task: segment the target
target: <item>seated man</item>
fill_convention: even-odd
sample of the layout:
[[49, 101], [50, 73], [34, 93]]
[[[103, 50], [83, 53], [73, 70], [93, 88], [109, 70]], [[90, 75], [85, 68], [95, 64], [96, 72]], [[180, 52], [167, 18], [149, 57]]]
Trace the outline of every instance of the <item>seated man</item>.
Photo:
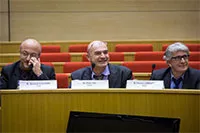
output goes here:
[[101, 80], [109, 80], [109, 88], [125, 88], [127, 80], [131, 80], [132, 78], [132, 71], [129, 69], [123, 66], [121, 66], [109, 64], [109, 56], [108, 52], [107, 43], [106, 42], [98, 41], [93, 41], [88, 45], [87, 52], [87, 57], [88, 59], [91, 63], [91, 67], [86, 67], [78, 70], [74, 72], [72, 72], [71, 76], [72, 80], [77, 80], [75, 79], [84, 80], [96, 80], [94, 79]]
[[0, 89], [17, 89], [18, 85], [18, 80], [55, 80], [55, 73], [53, 68], [49, 66], [44, 65], [40, 63], [41, 46], [39, 42], [33, 39], [27, 39], [23, 41], [20, 46], [20, 60], [12, 64], [6, 66], [2, 68], [0, 79]]
[[153, 73], [151, 77], [151, 80], [164, 80], [164, 84], [165, 88], [174, 88], [179, 89], [177, 88], [192, 89], [200, 89], [200, 70], [194, 69], [190, 67], [189, 68], [188, 61], [189, 55], [189, 51], [188, 47], [183, 44], [178, 42], [168, 46], [163, 57], [166, 61], [169, 67], [167, 68], [162, 69], [153, 71]]

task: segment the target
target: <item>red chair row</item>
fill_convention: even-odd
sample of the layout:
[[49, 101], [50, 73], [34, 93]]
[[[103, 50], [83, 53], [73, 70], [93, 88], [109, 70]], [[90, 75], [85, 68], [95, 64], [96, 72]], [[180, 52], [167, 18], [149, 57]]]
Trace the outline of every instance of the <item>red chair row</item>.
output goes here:
[[61, 52], [63, 53], [41, 53], [41, 54], [40, 58], [41, 62], [70, 62], [71, 61], [71, 57], [69, 53], [65, 52]]
[[[115, 52], [138, 52], [149, 51], [153, 51], [153, 47], [152, 44], [116, 44], [115, 47]], [[87, 45], [89, 44], [76, 44], [74, 45], [70, 45], [68, 49], [68, 52], [87, 52]], [[186, 44], [190, 50], [191, 51], [200, 51], [200, 44]], [[162, 51], [165, 51], [169, 44], [163, 44], [162, 47]]]
[[[115, 48], [115, 52], [130, 52], [145, 51], [153, 51], [153, 47], [152, 44], [116, 44]], [[70, 45], [68, 49], [68, 52], [87, 52], [87, 48], [88, 44], [76, 44], [74, 45]]]
[[[135, 55], [135, 61], [163, 61], [163, 59], [164, 51], [155, 51], [153, 52], [136, 52]], [[200, 52], [190, 52], [190, 55], [189, 60], [192, 61], [200, 61]]]
[[57, 53], [61, 52], [61, 48], [60, 45], [42, 45], [42, 53]]
[[[69, 62], [71, 61], [71, 57], [70, 53], [66, 52], [61, 52], [63, 53], [42, 53], [40, 58], [41, 60], [41, 62]], [[163, 61], [163, 56], [164, 52], [162, 51], [153, 51], [151, 52], [135, 52], [135, 61]], [[124, 61], [124, 53], [122, 52], [109, 52], [110, 57], [110, 61]], [[192, 61], [200, 61], [200, 52], [190, 52], [190, 55], [189, 60]], [[88, 60], [86, 56], [86, 53], [83, 53], [82, 56], [82, 61], [87, 62]]]

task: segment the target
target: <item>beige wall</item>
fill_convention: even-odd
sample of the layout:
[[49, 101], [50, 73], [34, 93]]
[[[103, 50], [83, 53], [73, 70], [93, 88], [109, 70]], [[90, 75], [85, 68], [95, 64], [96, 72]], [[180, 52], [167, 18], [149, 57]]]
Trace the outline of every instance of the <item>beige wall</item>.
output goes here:
[[[144, 40], [148, 39], [157, 40], [174, 40], [178, 39], [189, 40], [200, 40], [200, 4], [199, 0], [162, 0], [158, 1], [152, 0], [11, 0], [11, 41], [20, 41], [27, 37], [34, 37], [41, 41], [53, 41], [60, 40], [64, 41], [71, 40], [92, 40], [96, 39], [107, 40]], [[6, 17], [6, 13], [1, 13], [1, 17]], [[6, 21], [2, 21], [3, 25], [6, 26]], [[5, 30], [2, 36], [7, 36]]]
[[5, 41], [9, 40], [8, 31], [8, 0], [0, 0], [0, 41]]

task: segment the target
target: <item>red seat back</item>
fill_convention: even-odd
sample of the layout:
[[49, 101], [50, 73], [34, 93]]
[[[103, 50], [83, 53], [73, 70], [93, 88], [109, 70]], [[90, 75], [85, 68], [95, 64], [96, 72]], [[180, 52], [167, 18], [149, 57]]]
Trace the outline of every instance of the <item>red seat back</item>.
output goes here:
[[153, 51], [153, 47], [152, 44], [116, 44], [115, 47], [115, 51], [118, 52], [132, 52], [147, 51]]
[[[124, 53], [122, 52], [109, 52], [110, 60], [111, 61], [124, 61]], [[86, 54], [85, 52], [82, 56], [82, 61], [87, 62], [88, 60], [86, 56]]]
[[51, 62], [40, 62], [43, 64], [49, 66], [54, 67], [53, 63]]
[[70, 54], [68, 53], [41, 53], [40, 60], [41, 58], [41, 62], [68, 62], [72, 59], [70, 59]]
[[155, 70], [158, 69], [163, 68], [167, 68], [168, 66], [165, 61], [135, 61], [131, 62], [123, 62], [122, 65], [127, 67], [133, 71], [131, 72], [151, 72], [152, 70], [152, 64], [156, 64]]
[[164, 61], [163, 58], [164, 52], [160, 51], [159, 52], [155, 51], [153, 52], [136, 52], [135, 55], [135, 61]]
[[87, 52], [87, 48], [88, 44], [73, 44], [75, 45], [70, 45], [68, 49], [68, 52]]
[[190, 55], [189, 60], [192, 61], [200, 61], [200, 52], [190, 52]]
[[59, 45], [42, 45], [42, 53], [58, 53], [62, 50], [61, 49]]
[[66, 73], [72, 73], [72, 72], [84, 67], [92, 65], [89, 63], [91, 62], [65, 62], [65, 63], [63, 67], [63, 72]]
[[69, 80], [68, 82], [69, 76], [67, 73], [56, 73], [56, 77], [57, 83], [58, 88], [68, 88], [68, 84]]
[[200, 61], [190, 61], [189, 64], [190, 67], [200, 70]]

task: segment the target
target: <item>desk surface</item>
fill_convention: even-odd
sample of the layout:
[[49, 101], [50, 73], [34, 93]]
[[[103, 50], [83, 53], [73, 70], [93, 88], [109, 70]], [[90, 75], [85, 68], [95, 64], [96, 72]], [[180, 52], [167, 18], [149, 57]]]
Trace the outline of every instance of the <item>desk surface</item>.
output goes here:
[[69, 114], [71, 110], [78, 111], [92, 112], [109, 113], [120, 114], [139, 115], [148, 116], [171, 117], [180, 118], [181, 120], [180, 132], [200, 132], [200, 91], [198, 90], [130, 90], [120, 89], [98, 90], [79, 90], [61, 89], [56, 90], [42, 90], [38, 91], [34, 90], [29, 91], [25, 90], [0, 90], [2, 106], [1, 109], [2, 117], [1, 121], [2, 132], [65, 132], [66, 130]]

